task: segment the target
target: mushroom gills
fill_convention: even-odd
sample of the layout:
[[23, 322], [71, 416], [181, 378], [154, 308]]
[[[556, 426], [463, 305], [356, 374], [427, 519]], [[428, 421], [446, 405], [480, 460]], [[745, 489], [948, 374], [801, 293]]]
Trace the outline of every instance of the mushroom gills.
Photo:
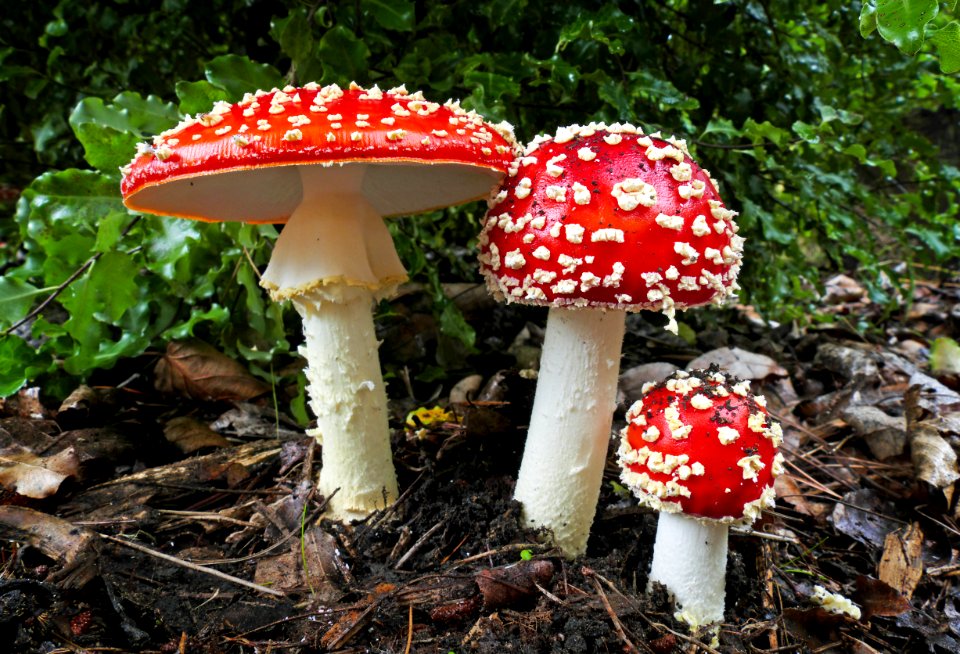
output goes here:
[[340, 164], [303, 163], [306, 165], [278, 165], [188, 176], [140, 189], [130, 199], [130, 206], [155, 213], [186, 217], [201, 217], [205, 220], [274, 223], [285, 222], [301, 201], [303, 169], [319, 168], [319, 172], [331, 173], [333, 168], [360, 169], [364, 172], [362, 190], [380, 216], [404, 215], [461, 203], [467, 200], [485, 198], [501, 176], [497, 171], [459, 163], [438, 161], [429, 163], [429, 174], [424, 174], [424, 163], [388, 162], [347, 162]]

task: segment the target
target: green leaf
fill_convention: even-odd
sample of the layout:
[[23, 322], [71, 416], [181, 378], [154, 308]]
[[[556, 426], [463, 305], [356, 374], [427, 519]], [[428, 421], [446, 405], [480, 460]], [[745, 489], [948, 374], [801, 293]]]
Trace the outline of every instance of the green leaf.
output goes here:
[[351, 81], [364, 80], [368, 75], [367, 70], [370, 51], [366, 44], [361, 40], [357, 38], [353, 31], [342, 25], [337, 25], [326, 32], [321, 39], [319, 49], [320, 57], [324, 63], [323, 70], [323, 82], [328, 83], [337, 83], [344, 85]]
[[123, 230], [130, 221], [130, 216], [118, 211], [109, 214], [100, 221], [97, 230], [96, 240], [94, 248], [97, 252], [105, 252], [113, 248], [119, 241], [122, 236]]
[[915, 236], [939, 258], [946, 258], [952, 251], [951, 245], [946, 241], [940, 231], [924, 226], [913, 226], [905, 228], [905, 232]]
[[939, 10], [939, 4], [937, 0], [877, 0], [877, 10], [876, 15], [878, 31], [883, 38], [897, 46], [903, 54], [914, 55], [921, 48], [924, 38], [924, 29], [927, 23], [934, 19], [937, 15]]
[[6, 328], [23, 318], [29, 312], [38, 296], [49, 292], [53, 289], [39, 289], [19, 279], [9, 276], [0, 276], [0, 328]]
[[877, 10], [875, 5], [871, 2], [864, 2], [862, 6], [859, 21], [859, 28], [861, 36], [865, 38], [877, 29]]
[[744, 123], [743, 128], [743, 134], [751, 139], [755, 143], [763, 139], [765, 139], [779, 146], [788, 140], [790, 136], [789, 132], [775, 126], [768, 121], [760, 123], [755, 122], [752, 118], [748, 118]]
[[197, 307], [192, 308], [189, 319], [176, 325], [163, 333], [164, 340], [181, 340], [194, 336], [194, 329], [198, 324], [206, 322], [211, 322], [216, 325], [225, 325], [229, 320], [230, 314], [228, 309], [215, 304], [208, 309], [204, 309]]
[[135, 92], [125, 91], [114, 97], [111, 104], [107, 104], [100, 98], [90, 97], [80, 101], [71, 114], [69, 121], [72, 127], [85, 122], [108, 127], [120, 132], [128, 132], [140, 139], [162, 132], [175, 124], [179, 119], [178, 109], [171, 103], [166, 102], [155, 96], [151, 95], [144, 98]]
[[464, 74], [463, 81], [465, 87], [475, 89], [479, 88], [483, 89], [482, 97], [488, 101], [499, 101], [504, 98], [512, 99], [519, 96], [521, 92], [520, 84], [510, 77], [490, 72], [473, 70]]
[[31, 377], [30, 368], [36, 365], [40, 358], [35, 350], [28, 345], [22, 338], [12, 335], [0, 336], [0, 397], [6, 397], [16, 392], [26, 384]]
[[440, 315], [440, 319], [439, 323], [441, 332], [446, 335], [455, 338], [468, 347], [472, 347], [476, 339], [476, 332], [466, 321], [457, 306], [452, 302], [447, 302]]
[[896, 177], [897, 173], [896, 165], [891, 159], [873, 159], [869, 158], [865, 161], [867, 165], [879, 168], [888, 176], [892, 177]]
[[99, 349], [104, 322], [114, 323], [131, 307], [136, 303], [139, 296], [139, 287], [137, 283], [138, 271], [130, 256], [119, 252], [108, 252], [103, 255], [81, 278], [69, 286], [60, 297], [61, 303], [68, 311], [71, 317], [65, 324], [66, 331], [82, 346], [95, 350]]
[[842, 149], [842, 153], [855, 157], [861, 163], [866, 163], [867, 153], [866, 148], [860, 144], [852, 144]]
[[709, 134], [721, 134], [732, 138], [743, 136], [743, 131], [735, 127], [729, 119], [721, 118], [712, 118], [701, 133], [701, 138]]
[[934, 340], [931, 345], [930, 354], [930, 365], [932, 370], [937, 373], [956, 374], [960, 374], [960, 345], [953, 339], [946, 337], [941, 337]]
[[696, 331], [688, 324], [682, 321], [678, 321], [677, 325], [678, 327], [678, 336], [691, 347], [695, 346], [697, 338]]
[[151, 135], [159, 133], [177, 123], [179, 114], [173, 104], [165, 103], [154, 95], [144, 98], [133, 92], [125, 92], [116, 96], [111, 104], [106, 104], [102, 99], [93, 97], [82, 99], [70, 115], [69, 123], [84, 148], [86, 160], [93, 166], [105, 172], [112, 174], [134, 156], [136, 143]]
[[282, 84], [282, 75], [272, 66], [255, 62], [244, 56], [230, 54], [217, 57], [206, 64], [205, 77], [211, 83], [226, 90], [231, 101], [239, 101], [245, 93], [260, 89], [267, 90]]
[[516, 17], [526, 8], [527, 0], [488, 0], [480, 4], [480, 12], [487, 17], [491, 26], [495, 28], [505, 24]]
[[310, 57], [314, 48], [314, 42], [310, 24], [307, 19], [307, 13], [305, 8], [296, 8], [286, 18], [275, 20], [271, 30], [271, 34], [281, 47], [282, 51], [293, 60], [298, 67]]
[[759, 222], [762, 227], [764, 240], [785, 244], [789, 244], [795, 242], [796, 234], [781, 217], [768, 211], [750, 200], [744, 198], [742, 212], [744, 216]]
[[570, 44], [578, 40], [591, 41], [605, 45], [612, 54], [619, 55], [625, 52], [624, 46], [620, 36], [630, 31], [634, 25], [634, 19], [612, 5], [606, 5], [594, 13], [584, 12], [577, 16], [573, 21], [562, 28], [557, 41], [556, 52], [561, 52]]
[[82, 123], [74, 128], [74, 133], [84, 148], [84, 157], [90, 165], [106, 173], [117, 175], [120, 168], [131, 161], [135, 154], [135, 148], [140, 139], [129, 133], [122, 133], [108, 127], [99, 126], [89, 123]]
[[820, 138], [817, 128], [803, 121], [796, 120], [791, 127], [794, 133], [795, 133], [801, 138], [813, 144], [819, 143]]
[[189, 115], [207, 113], [217, 101], [229, 101], [230, 97], [229, 93], [223, 88], [208, 81], [201, 80], [196, 82], [178, 81], [175, 87], [176, 93], [180, 101], [179, 109], [182, 114]]
[[633, 104], [622, 84], [602, 74], [603, 81], [597, 86], [597, 93], [598, 97], [614, 110], [618, 118], [626, 120], [632, 120], [634, 115]]
[[378, 24], [387, 29], [397, 31], [411, 31], [415, 23], [415, 3], [411, 0], [363, 0], [362, 7], [366, 9], [371, 13]]
[[55, 285], [61, 283], [81, 265], [93, 252], [99, 223], [110, 218], [115, 212], [125, 216], [130, 215], [121, 203], [116, 180], [94, 172], [72, 169], [66, 171], [45, 173], [23, 191], [18, 208], [17, 219], [28, 242], [27, 247], [32, 256], [42, 257], [42, 263], [29, 265], [31, 274], [37, 274], [42, 267], [45, 285]]
[[946, 74], [952, 74], [960, 71], [960, 22], [952, 21], [929, 36], [931, 41], [936, 47], [940, 58], [940, 67], [942, 72]]

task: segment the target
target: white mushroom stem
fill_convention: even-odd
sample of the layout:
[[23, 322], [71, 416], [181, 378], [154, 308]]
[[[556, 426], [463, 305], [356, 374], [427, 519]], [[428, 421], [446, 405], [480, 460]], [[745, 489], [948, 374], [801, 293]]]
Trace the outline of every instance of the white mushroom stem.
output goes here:
[[523, 506], [523, 516], [528, 525], [548, 529], [556, 546], [569, 558], [584, 554], [596, 507], [610, 438], [626, 313], [618, 310], [550, 308], [534, 403], [525, 447], [514, 496]]
[[662, 583], [675, 598], [680, 619], [686, 621], [692, 628], [722, 621], [724, 609], [725, 584], [728, 544], [728, 525], [720, 522], [701, 521], [678, 513], [660, 512], [649, 581]]
[[397, 495], [397, 483], [391, 455], [385, 387], [380, 369], [372, 313], [374, 299], [389, 295], [406, 276], [382, 219], [361, 194], [364, 166], [328, 167], [302, 166], [303, 199], [283, 229], [261, 283], [276, 300], [291, 299], [302, 317], [306, 343], [300, 350], [307, 360], [308, 394], [318, 427], [311, 432], [322, 444], [322, 465], [318, 488], [327, 497], [336, 492], [328, 507], [327, 517], [343, 520], [361, 518], [393, 501]]

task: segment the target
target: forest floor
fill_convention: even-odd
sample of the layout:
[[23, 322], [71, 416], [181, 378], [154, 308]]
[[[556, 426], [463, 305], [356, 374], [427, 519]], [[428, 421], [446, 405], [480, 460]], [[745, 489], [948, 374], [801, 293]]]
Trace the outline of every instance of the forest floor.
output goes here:
[[[960, 334], [959, 280], [919, 282], [900, 316], [882, 316], [855, 281], [838, 276], [825, 284], [824, 321], [813, 327], [765, 324], [747, 307], [685, 314], [697, 331], [688, 343], [661, 330], [659, 316], [629, 317], [615, 429], [645, 381], [660, 379], [677, 367], [706, 367], [710, 362], [752, 383], [784, 427], [787, 474], [777, 479], [778, 503], [750, 529], [731, 532], [724, 622], [717, 633], [693, 633], [676, 619], [665, 591], [645, 592], [657, 517], [620, 489], [613, 446], [586, 556], [563, 560], [523, 527], [511, 495], [535, 382], [524, 370], [536, 362], [544, 313], [494, 306], [482, 289], [459, 285], [450, 292], [478, 332], [477, 352], [463, 358], [451, 383], [431, 382], [423, 359], [457, 361], [438, 337], [426, 293], [411, 287], [382, 323], [383, 355], [390, 381], [394, 449], [402, 495], [394, 505], [358, 524], [342, 525], [323, 520], [324, 499], [314, 491], [321, 453], [290, 418], [274, 410], [293, 389], [281, 389], [279, 404], [269, 389], [207, 346], [189, 341], [96, 376], [59, 405], [32, 388], [0, 403], [0, 649], [9, 652], [314, 652], [466, 653], [721, 652], [960, 652], [960, 536], [955, 488], [960, 427], [960, 387], [956, 357], [934, 340]], [[848, 598], [860, 608], [860, 618], [829, 611], [812, 601], [815, 585]], [[403, 424], [410, 410], [438, 406], [446, 411], [411, 428]], [[931, 370], [931, 348], [944, 361]], [[863, 336], [856, 330], [860, 322], [874, 327]]]

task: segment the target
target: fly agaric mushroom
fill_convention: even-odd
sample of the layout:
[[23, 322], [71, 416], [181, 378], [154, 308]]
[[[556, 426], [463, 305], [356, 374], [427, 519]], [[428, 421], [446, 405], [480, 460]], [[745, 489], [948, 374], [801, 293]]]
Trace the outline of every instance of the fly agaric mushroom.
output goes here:
[[764, 398], [750, 393], [748, 382], [725, 376], [715, 365], [708, 370], [678, 371], [659, 384], [646, 384], [643, 397], [629, 409], [618, 452], [622, 482], [638, 496], [640, 503], [660, 512], [649, 581], [662, 583], [673, 595], [679, 607], [677, 616], [694, 627], [719, 621], [723, 619], [728, 530], [731, 524], [749, 524], [774, 503], [774, 478], [783, 472], [783, 459], [778, 449], [782, 441], [782, 428], [769, 417]]
[[690, 158], [683, 141], [644, 134], [632, 125], [589, 124], [560, 128], [553, 137], [539, 137], [529, 144], [494, 197], [479, 240], [481, 269], [493, 294], [501, 300], [550, 307], [532, 416], [515, 492], [528, 525], [550, 529], [555, 544], [569, 557], [584, 553], [599, 493], [611, 430], [626, 312], [659, 308], [670, 318], [667, 327], [676, 333], [675, 310], [712, 302], [720, 303], [735, 291], [743, 243], [733, 219], [736, 214], [724, 207], [712, 178]]
[[303, 319], [310, 405], [318, 420], [314, 434], [323, 444], [319, 489], [327, 497], [336, 490], [327, 515], [341, 519], [362, 517], [396, 498], [397, 484], [390, 448], [385, 388], [379, 365], [371, 308], [373, 301], [390, 296], [406, 276], [382, 217], [434, 209], [484, 197], [504, 174], [516, 153], [510, 125], [488, 125], [477, 113], [464, 111], [455, 101], [440, 105], [400, 88], [388, 91], [351, 85], [349, 89], [311, 84], [251, 93], [235, 104], [217, 102], [209, 113], [187, 119], [140, 148], [138, 155], [123, 171], [122, 192], [126, 206], [134, 210], [203, 220], [286, 223], [261, 282], [275, 300], [291, 299]]

